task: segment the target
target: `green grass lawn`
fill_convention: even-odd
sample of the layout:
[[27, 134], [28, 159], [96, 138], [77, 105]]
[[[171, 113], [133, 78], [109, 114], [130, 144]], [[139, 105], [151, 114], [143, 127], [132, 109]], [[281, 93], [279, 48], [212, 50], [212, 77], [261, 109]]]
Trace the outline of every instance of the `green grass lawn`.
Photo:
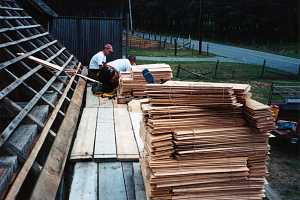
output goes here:
[[[129, 49], [128, 52], [129, 55], [142, 56], [161, 57], [174, 57], [174, 49], [139, 49], [135, 48], [137, 49]], [[187, 49], [179, 49], [177, 52], [177, 56], [180, 57], [212, 57], [216, 55], [211, 54], [207, 55], [204, 51], [200, 56], [198, 52], [199, 51]]]
[[286, 43], [266, 44], [248, 44], [236, 43], [228, 42], [214, 41], [210, 41], [216, 43], [235, 46], [250, 49], [255, 50], [272, 53], [285, 56], [296, 58], [300, 58], [300, 44], [295, 42], [296, 43]]
[[[267, 104], [269, 99], [271, 84], [274, 81], [295, 81], [300, 83], [296, 77], [292, 75], [279, 71], [268, 68], [266, 68], [263, 76], [261, 78], [262, 70], [262, 66], [245, 64], [229, 63], [220, 63], [216, 69], [216, 62], [164, 62], [172, 66], [173, 72], [174, 80], [197, 81], [223, 82], [238, 83], [243, 83], [250, 84], [252, 88], [251, 93], [252, 91], [253, 98], [263, 103]], [[148, 64], [153, 63], [152, 61], [141, 61], [137, 64]], [[197, 74], [201, 75], [200, 77], [184, 71], [184, 69]], [[178, 74], [178, 65], [181, 69]]]
[[283, 44], [275, 44], [261, 45], [247, 46], [245, 45], [246, 49], [248, 46], [248, 48], [262, 51], [273, 53], [285, 56], [297, 58], [300, 58], [300, 45], [296, 43], [285, 43]]

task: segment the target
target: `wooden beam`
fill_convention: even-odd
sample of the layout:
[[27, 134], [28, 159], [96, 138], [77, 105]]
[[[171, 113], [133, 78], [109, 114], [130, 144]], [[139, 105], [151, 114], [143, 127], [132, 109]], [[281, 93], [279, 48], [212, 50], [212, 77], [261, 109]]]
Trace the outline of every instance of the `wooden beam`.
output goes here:
[[[59, 100], [55, 108], [51, 114], [44, 128], [41, 133], [39, 138], [29, 156], [16, 178], [16, 179], [10, 189], [6, 197], [6, 200], [16, 199], [17, 196], [21, 187], [27, 176], [45, 140], [48, 134], [50, 129], [54, 122], [60, 109], [63, 104], [68, 93], [73, 83], [73, 79], [71, 80], [70, 80], [63, 94]], [[80, 65], [78, 65], [79, 69]]]
[[[38, 63], [51, 68], [59, 71], [63, 71], [64, 69], [65, 68], [60, 66], [38, 58], [33, 56], [29, 56], [28, 58]], [[78, 76], [85, 79], [86, 80], [93, 81], [91, 82], [99, 83], [99, 81], [93, 79], [86, 76], [79, 74], [75, 74]], [[23, 53], [19, 53], [18, 55], [23, 55]]]
[[[0, 100], [4, 98], [6, 96], [17, 87], [22, 83], [28, 78], [35, 74], [35, 75], [40, 76], [36, 73], [43, 67], [40, 65], [38, 65], [38, 66], [34, 68], [29, 72], [25, 74], [21, 77], [17, 79], [8, 86], [1, 91], [0, 94]], [[66, 49], [64, 48], [63, 48], [54, 55], [47, 60], [50, 61], [52, 60], [59, 55]], [[61, 94], [63, 93], [53, 86], [50, 86], [54, 89]], [[65, 63], [69, 63], [70, 62], [70, 58], [69, 60]], [[45, 83], [47, 82], [46, 80]]]
[[0, 137], [0, 148], [12, 133], [15, 129], [26, 116], [30, 111], [36, 104], [40, 99], [44, 93], [48, 90], [51, 85], [61, 73], [63, 71], [58, 71], [48, 82], [37, 94], [33, 97], [23, 109], [10, 123], [5, 129], [2, 133]]
[[0, 43], [0, 48], [2, 48], [14, 45], [19, 44], [23, 42], [29, 41], [35, 39], [48, 35], [50, 34], [47, 32], [44, 33], [40, 34], [29, 37], [14, 41], [1, 44]]
[[0, 64], [0, 70], [4, 68], [21, 60], [42, 50], [49, 47], [50, 46], [58, 42], [56, 41], [58, 40], [55, 40], [42, 46], [34, 50], [24, 54], [24, 55], [17, 57], [7, 61]]
[[[82, 105], [83, 96], [86, 84], [86, 80], [80, 79], [73, 96], [70, 104], [60, 128], [50, 151], [50, 152], [40, 176], [39, 177], [32, 194], [30, 199], [34, 200], [38, 200], [42, 199], [47, 200], [54, 200], [56, 195], [64, 169], [65, 164], [69, 153], [70, 148], [78, 121], [79, 117], [80, 110]], [[75, 76], [71, 79], [74, 80]]]
[[30, 19], [33, 17], [27, 16], [0, 16], [0, 19], [3, 20], [11, 20], [14, 19], [12, 20], [19, 19]]
[[10, 7], [0, 6], [0, 9], [9, 10], [22, 11], [24, 10], [22, 8], [18, 8]]
[[23, 26], [12, 27], [8, 28], [2, 28], [0, 29], [0, 33], [11, 31], [21, 30], [24, 29], [28, 29], [40, 27], [42, 25], [38, 25], [39, 24], [35, 25]]

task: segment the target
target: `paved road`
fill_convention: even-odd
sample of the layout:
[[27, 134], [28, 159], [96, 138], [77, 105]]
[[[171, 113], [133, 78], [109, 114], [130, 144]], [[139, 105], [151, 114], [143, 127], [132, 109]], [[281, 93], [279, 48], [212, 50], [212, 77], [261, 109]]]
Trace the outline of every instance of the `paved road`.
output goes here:
[[239, 61], [231, 59], [231, 58], [220, 57], [220, 56], [204, 58], [190, 57], [161, 57], [143, 56], [137, 56], [137, 60], [141, 60], [163, 62], [217, 62], [218, 60], [221, 62], [238, 63], [239, 63]]
[[[228, 45], [224, 45], [215, 43], [207, 42], [203, 42], [202, 47], [203, 49], [207, 49], [207, 44], [209, 47], [209, 52], [217, 55], [229, 58], [245, 63], [261, 65], [265, 62], [263, 61], [266, 60], [266, 66], [291, 73], [296, 74], [298, 73], [300, 64], [300, 59], [293, 58], [264, 52], [247, 49]], [[169, 36], [163, 36], [159, 37], [156, 37], [156, 39], [167, 40], [168, 43], [174, 43], [174, 39]], [[195, 49], [199, 49], [199, 42], [195, 40], [191, 40], [191, 48]], [[187, 43], [188, 39], [184, 38], [178, 38], [178, 44]], [[149, 40], [149, 34], [145, 34], [145, 38]], [[142, 33], [136, 32], [136, 35], [142, 36]], [[151, 35], [150, 38], [154, 40], [155, 35]]]

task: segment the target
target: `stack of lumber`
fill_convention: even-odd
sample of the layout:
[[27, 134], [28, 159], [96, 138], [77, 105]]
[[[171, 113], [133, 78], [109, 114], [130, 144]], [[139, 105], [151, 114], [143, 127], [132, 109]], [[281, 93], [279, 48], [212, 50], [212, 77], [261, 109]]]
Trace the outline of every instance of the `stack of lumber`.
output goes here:
[[[240, 102], [248, 102], [249, 85], [178, 82], [170, 81], [161, 85], [151, 84], [147, 85], [146, 93], [149, 99], [149, 104], [142, 105], [144, 119], [140, 134], [144, 144], [144, 151], [141, 161], [143, 175], [147, 194], [149, 198], [154, 200], [167, 199], [203, 199], [212, 200], [247, 199], [255, 200], [264, 198], [264, 180], [267, 173], [266, 164], [268, 152], [268, 132], [274, 127], [268, 126], [261, 133], [262, 127], [258, 128], [259, 123], [255, 123], [251, 127], [245, 118], [244, 105], [237, 101], [239, 94], [244, 94]], [[254, 104], [252, 110], [257, 110]]]
[[143, 98], [147, 95], [145, 94], [146, 84], [147, 84], [144, 78], [142, 73], [144, 69], [148, 69], [151, 73], [155, 79], [156, 83], [164, 82], [170, 80], [172, 77], [172, 70], [170, 66], [166, 64], [150, 64], [148, 65], [141, 65], [133, 66], [131, 72], [129, 72], [121, 73], [120, 80], [120, 86], [118, 92], [118, 103], [128, 103], [131, 99], [136, 98]]
[[274, 119], [272, 116], [272, 112], [270, 107], [254, 100], [250, 99], [246, 102], [245, 110], [245, 114], [246, 118], [250, 125], [251, 126], [258, 129], [259, 132], [267, 134], [269, 130], [273, 128], [275, 125]]
[[160, 42], [158, 41], [150, 40], [146, 40], [141, 37], [132, 35], [129, 35], [128, 38], [128, 42], [129, 48], [133, 48], [146, 49], [160, 48]]

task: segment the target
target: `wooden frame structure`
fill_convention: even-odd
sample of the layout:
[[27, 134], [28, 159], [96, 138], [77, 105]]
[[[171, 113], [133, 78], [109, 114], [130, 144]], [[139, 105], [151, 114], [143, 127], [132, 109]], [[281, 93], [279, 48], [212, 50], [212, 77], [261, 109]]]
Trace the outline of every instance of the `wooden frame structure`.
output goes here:
[[[69, 52], [56, 40], [55, 40], [20, 7], [14, 1], [8, 0], [1, 0], [0, 5], [0, 105], [0, 156], [4, 157], [9, 156], [17, 156], [18, 160], [18, 165], [11, 179], [3, 194], [0, 193], [0, 198], [11, 199], [54, 199], [56, 195], [64, 169], [74, 133], [76, 129], [81, 107], [86, 82], [77, 76], [71, 77], [63, 71], [53, 71], [46, 68], [27, 58], [30, 56], [35, 56], [63, 67], [64, 68], [73, 68], [79, 71], [81, 65], [75, 57]], [[27, 124], [37, 126], [37, 133], [27, 145], [29, 150], [21, 153], [16, 150], [11, 148], [11, 138], [15, 136], [17, 131], [22, 132], [22, 127]], [[41, 108], [47, 108], [45, 113]], [[42, 188], [52, 189], [47, 191]], [[54, 173], [50, 177], [48, 173]], [[18, 53], [25, 53], [19, 56]]]

